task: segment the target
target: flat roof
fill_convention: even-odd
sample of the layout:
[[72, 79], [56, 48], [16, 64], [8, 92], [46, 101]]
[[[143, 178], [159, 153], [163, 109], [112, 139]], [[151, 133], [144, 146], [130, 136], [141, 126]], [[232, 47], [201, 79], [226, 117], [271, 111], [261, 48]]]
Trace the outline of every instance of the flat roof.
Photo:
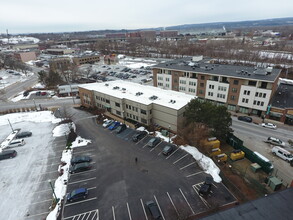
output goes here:
[[293, 108], [293, 84], [291, 84], [281, 83], [278, 88], [274, 95], [273, 95], [271, 103], [272, 107], [275, 107], [284, 109], [289, 108]]
[[225, 220], [229, 219], [238, 220], [260, 220], [291, 219], [293, 215], [292, 202], [293, 204], [293, 189], [292, 187], [285, 190], [278, 192], [272, 194], [262, 198], [248, 202], [230, 209], [223, 211], [217, 213], [200, 219], [204, 220]]
[[226, 64], [216, 64], [210, 63], [211, 59], [204, 59], [196, 62], [192, 61], [192, 57], [187, 57], [185, 58], [177, 59], [163, 63], [158, 64], [153, 66], [152, 68], [157, 68], [174, 70], [199, 73], [213, 75], [221, 75], [229, 77], [249, 79], [252, 80], [260, 80], [265, 81], [274, 82], [282, 70], [278, 69], [272, 69], [272, 72], [269, 74], [267, 74], [267, 68], [245, 66]]
[[187, 104], [194, 98], [197, 96], [190, 95], [183, 93], [170, 90], [165, 90], [157, 87], [149, 86], [131, 82], [120, 80], [116, 81], [112, 81], [100, 83], [92, 83], [79, 85], [79, 87], [90, 90], [102, 93], [118, 98], [122, 99], [126, 99], [140, 103], [146, 105], [152, 104], [152, 103], [178, 110], [185, 106]]

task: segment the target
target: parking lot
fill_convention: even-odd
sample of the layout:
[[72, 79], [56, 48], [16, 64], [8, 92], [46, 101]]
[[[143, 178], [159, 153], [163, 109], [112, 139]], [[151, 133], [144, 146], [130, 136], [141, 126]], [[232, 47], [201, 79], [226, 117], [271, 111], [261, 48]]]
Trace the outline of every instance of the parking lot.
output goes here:
[[[138, 142], [132, 142], [131, 137], [137, 132], [129, 128], [119, 134], [104, 128], [93, 120], [86, 123], [77, 123], [78, 132], [84, 137], [92, 140], [92, 144], [85, 147], [74, 149], [74, 155], [87, 155], [92, 157], [92, 169], [81, 173], [71, 174], [68, 186], [67, 192], [82, 187], [88, 188], [89, 194], [85, 200], [70, 203], [66, 202], [64, 206], [63, 215], [63, 219], [152, 219], [149, 211], [146, 207], [145, 203], [151, 200], [157, 203], [159, 209], [163, 219], [178, 219], [178, 217], [185, 217], [203, 212], [213, 208], [232, 203], [236, 201], [234, 197], [226, 188], [222, 183], [213, 183], [210, 196], [204, 197], [199, 196], [198, 191], [205, 179], [209, 175], [203, 172], [191, 155], [176, 147], [170, 155], [166, 156], [162, 154], [162, 150], [168, 143], [162, 141], [153, 148], [148, 148], [147, 143], [152, 137], [148, 135]], [[85, 117], [85, 113], [79, 112], [75, 117]]]

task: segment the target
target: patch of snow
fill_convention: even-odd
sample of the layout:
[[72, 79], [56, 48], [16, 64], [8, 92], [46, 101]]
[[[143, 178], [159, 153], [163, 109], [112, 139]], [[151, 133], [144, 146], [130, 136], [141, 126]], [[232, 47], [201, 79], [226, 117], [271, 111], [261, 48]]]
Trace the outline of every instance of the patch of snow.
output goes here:
[[54, 137], [58, 137], [62, 136], [67, 135], [70, 133], [70, 129], [73, 128], [74, 128], [75, 124], [74, 126], [74, 123], [64, 123], [66, 124], [61, 124], [55, 127], [53, 131], [52, 130], [53, 136]]
[[73, 148], [85, 146], [91, 143], [91, 140], [86, 139], [82, 138], [81, 138], [79, 135], [73, 143], [72, 141], [72, 145], [71, 148]]
[[200, 166], [204, 171], [212, 176], [214, 181], [218, 183], [222, 181], [221, 177], [219, 176], [220, 170], [213, 161], [212, 159], [204, 155], [200, 152], [195, 147], [186, 145], [188, 146], [180, 146], [181, 149], [192, 155], [195, 160], [197, 161]]

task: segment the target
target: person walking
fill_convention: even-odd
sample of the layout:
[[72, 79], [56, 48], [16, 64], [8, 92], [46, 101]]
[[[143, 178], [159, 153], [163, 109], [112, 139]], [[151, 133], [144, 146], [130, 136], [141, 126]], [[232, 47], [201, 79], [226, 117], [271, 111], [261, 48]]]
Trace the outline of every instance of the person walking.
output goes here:
[[135, 163], [139, 162], [138, 161], [138, 158], [136, 156], [135, 158]]

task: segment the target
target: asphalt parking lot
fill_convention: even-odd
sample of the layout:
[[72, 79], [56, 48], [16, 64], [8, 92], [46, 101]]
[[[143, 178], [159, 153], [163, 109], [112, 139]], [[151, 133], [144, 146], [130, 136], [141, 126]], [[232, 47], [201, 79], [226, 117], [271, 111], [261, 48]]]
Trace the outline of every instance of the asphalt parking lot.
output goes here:
[[[128, 128], [120, 134], [105, 129], [100, 125], [96, 124], [94, 120], [87, 120], [87, 123], [77, 123], [77, 132], [83, 137], [92, 140], [92, 144], [84, 147], [74, 149], [74, 155], [87, 155], [92, 157], [92, 169], [81, 173], [72, 174], [69, 180], [67, 192], [82, 187], [88, 188], [89, 192], [89, 196], [84, 200], [70, 203], [64, 202], [63, 219], [152, 219], [145, 205], [146, 202], [152, 200], [157, 203], [163, 219], [178, 219], [178, 217], [185, 217], [203, 212], [215, 207], [221, 206], [235, 202], [235, 198], [226, 188], [223, 184], [213, 183], [211, 194], [204, 198], [198, 195], [198, 190], [203, 183], [205, 179], [209, 175], [203, 172], [191, 155], [182, 150], [177, 148], [168, 157], [162, 154], [163, 147], [169, 143], [161, 142], [153, 148], [149, 148], [146, 144], [152, 137], [148, 136], [136, 143], [132, 142], [131, 138], [136, 131]], [[74, 116], [79, 118], [86, 117], [86, 113], [80, 111]], [[135, 158], [139, 158], [136, 163]]]

